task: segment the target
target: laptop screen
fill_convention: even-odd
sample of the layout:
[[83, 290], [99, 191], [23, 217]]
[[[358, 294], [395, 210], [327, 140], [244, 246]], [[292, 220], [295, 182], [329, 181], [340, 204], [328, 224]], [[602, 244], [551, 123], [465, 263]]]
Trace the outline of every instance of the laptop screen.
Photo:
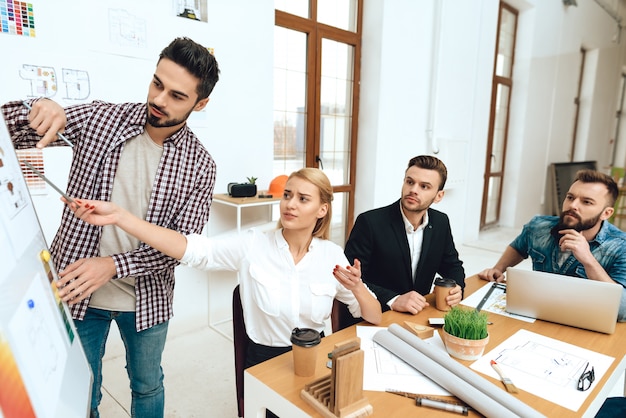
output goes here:
[[623, 288], [617, 284], [536, 271], [512, 268], [508, 268], [506, 276], [507, 287], [506, 310], [511, 313], [576, 327], [610, 334], [614, 332]]

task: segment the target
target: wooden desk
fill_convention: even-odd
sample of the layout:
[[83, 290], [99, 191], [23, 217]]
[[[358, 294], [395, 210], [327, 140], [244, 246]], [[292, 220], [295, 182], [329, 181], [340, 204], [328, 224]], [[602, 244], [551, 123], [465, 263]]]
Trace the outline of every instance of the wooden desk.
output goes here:
[[[608, 355], [615, 358], [607, 372], [597, 383], [579, 410], [575, 412], [522, 390], [516, 396], [528, 405], [549, 417], [565, 417], [594, 416], [626, 368], [626, 323], [618, 323], [614, 334], [608, 335], [542, 321], [538, 320], [533, 324], [489, 312], [490, 326], [490, 340], [485, 353], [495, 347], [522, 328], [529, 331]], [[293, 373], [292, 353], [287, 353], [248, 369], [244, 372], [245, 390], [245, 418], [264, 417], [264, 408], [269, 408], [282, 418], [321, 417], [307, 402], [300, 398], [300, 392], [305, 384], [329, 373], [326, 367], [327, 355], [335, 344], [356, 336], [356, 327], [354, 326], [323, 338], [315, 376], [307, 378], [299, 377]], [[405, 417], [409, 416], [452, 417], [452, 413], [417, 407], [414, 400], [383, 392], [365, 391], [365, 395], [374, 409], [373, 417]], [[445, 313], [435, 310], [433, 298], [431, 294], [427, 298], [432, 305], [416, 316], [389, 311], [384, 313], [382, 326], [387, 326], [393, 323], [404, 324], [405, 320], [427, 325], [429, 317], [443, 317]], [[486, 283], [475, 276], [466, 279], [466, 294], [470, 294]], [[503, 390], [501, 382], [488, 376], [475, 372], [481, 376], [491, 381]], [[472, 361], [458, 361], [469, 367]], [[480, 416], [474, 412], [470, 412], [470, 416]]]

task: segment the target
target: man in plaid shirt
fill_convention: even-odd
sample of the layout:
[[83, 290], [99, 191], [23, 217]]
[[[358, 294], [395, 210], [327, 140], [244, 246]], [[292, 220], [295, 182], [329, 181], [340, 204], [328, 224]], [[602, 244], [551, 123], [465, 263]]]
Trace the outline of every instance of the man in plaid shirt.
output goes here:
[[[74, 145], [67, 194], [73, 197], [113, 201], [149, 222], [175, 230], [183, 234], [200, 233], [208, 220], [214, 185], [216, 165], [209, 153], [185, 123], [189, 115], [204, 108], [219, 77], [218, 63], [207, 49], [187, 38], [177, 38], [161, 52], [148, 92], [147, 103], [112, 104], [99, 101], [64, 108], [49, 99], [35, 99], [27, 102], [32, 111], [20, 101], [7, 103], [2, 108], [15, 148], [67, 145], [56, 136], [59, 131]], [[127, 370], [131, 384], [133, 417], [162, 417], [164, 412], [164, 393], [161, 360], [169, 320], [173, 314], [174, 267], [179, 263], [114, 227], [93, 227], [77, 218], [65, 206], [59, 229], [50, 247], [60, 278], [57, 284], [60, 297], [70, 304], [76, 327], [94, 375], [91, 404], [91, 417], [98, 417], [98, 406], [101, 400], [102, 362], [111, 321], [116, 321], [126, 348]]]

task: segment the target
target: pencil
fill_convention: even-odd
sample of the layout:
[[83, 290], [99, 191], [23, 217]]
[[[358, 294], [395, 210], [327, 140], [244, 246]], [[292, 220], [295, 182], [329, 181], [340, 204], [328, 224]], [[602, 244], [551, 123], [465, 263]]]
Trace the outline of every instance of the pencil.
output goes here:
[[517, 387], [514, 385], [510, 378], [506, 376], [495, 360], [491, 360], [491, 365], [496, 372], [497, 372], [501, 379], [507, 391], [508, 392], [513, 393], [517, 393], [518, 391]]

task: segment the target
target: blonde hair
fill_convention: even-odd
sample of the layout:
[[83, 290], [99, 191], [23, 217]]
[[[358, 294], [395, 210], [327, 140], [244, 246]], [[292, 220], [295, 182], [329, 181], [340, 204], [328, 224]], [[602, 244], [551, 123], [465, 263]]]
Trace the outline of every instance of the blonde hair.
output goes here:
[[[330, 182], [327, 176], [320, 169], [307, 167], [292, 173], [289, 177], [287, 181], [294, 177], [302, 179], [318, 187], [320, 200], [321, 204], [328, 204], [328, 209], [325, 216], [318, 219], [312, 233], [312, 236], [321, 239], [330, 239], [330, 229], [332, 217], [332, 210], [333, 190]], [[277, 226], [279, 228], [283, 227], [279, 218]]]

